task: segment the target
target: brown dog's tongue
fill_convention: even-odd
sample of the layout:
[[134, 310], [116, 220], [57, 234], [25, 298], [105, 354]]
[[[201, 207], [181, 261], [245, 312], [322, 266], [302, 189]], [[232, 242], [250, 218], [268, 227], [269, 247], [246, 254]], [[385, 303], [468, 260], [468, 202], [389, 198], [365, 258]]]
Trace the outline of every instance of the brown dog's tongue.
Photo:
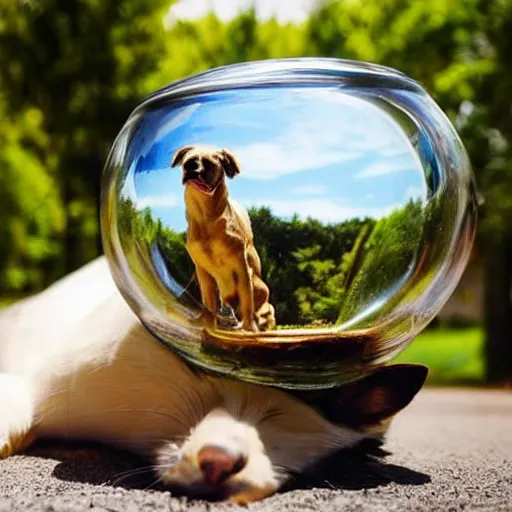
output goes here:
[[194, 180], [189, 180], [188, 183], [189, 184], [193, 186], [197, 189], [203, 192], [208, 192], [210, 191], [208, 187], [203, 183], [200, 181], [196, 179], [192, 179]]

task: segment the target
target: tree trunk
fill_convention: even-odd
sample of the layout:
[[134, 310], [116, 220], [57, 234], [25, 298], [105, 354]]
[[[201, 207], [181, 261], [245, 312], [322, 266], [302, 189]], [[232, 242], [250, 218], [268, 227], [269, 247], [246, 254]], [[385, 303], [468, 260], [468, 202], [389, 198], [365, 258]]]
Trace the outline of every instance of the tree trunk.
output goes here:
[[490, 383], [505, 383], [512, 382], [512, 235], [509, 235], [504, 241], [494, 246], [486, 255], [485, 282], [485, 343], [484, 352], [486, 372], [486, 380]]

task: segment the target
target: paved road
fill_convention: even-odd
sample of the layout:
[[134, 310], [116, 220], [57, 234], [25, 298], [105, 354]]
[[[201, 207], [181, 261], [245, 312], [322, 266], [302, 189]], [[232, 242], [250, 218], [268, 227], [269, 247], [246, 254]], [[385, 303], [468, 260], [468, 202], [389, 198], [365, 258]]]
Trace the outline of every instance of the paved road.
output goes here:
[[[395, 421], [386, 447], [393, 453], [382, 462], [371, 462], [353, 454], [347, 454], [330, 463], [326, 482], [319, 473], [316, 482], [297, 482], [299, 488], [287, 491], [248, 508], [254, 511], [310, 511], [321, 512], [437, 510], [442, 511], [512, 511], [512, 391], [431, 390], [426, 388], [417, 398]], [[96, 448], [39, 446], [27, 456], [19, 456], [0, 462], [0, 512], [33, 510], [62, 512], [67, 511], [143, 511], [164, 510], [176, 512], [236, 510], [236, 507], [175, 498], [164, 490], [144, 490], [152, 480], [147, 476], [122, 479], [119, 474], [134, 467], [135, 461], [123, 455]]]

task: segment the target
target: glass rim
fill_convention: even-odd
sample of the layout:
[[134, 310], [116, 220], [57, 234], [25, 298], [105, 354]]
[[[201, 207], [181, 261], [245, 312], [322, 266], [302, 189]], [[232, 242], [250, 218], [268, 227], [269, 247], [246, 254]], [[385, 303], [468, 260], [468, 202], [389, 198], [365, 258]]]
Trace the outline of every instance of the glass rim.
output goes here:
[[180, 79], [162, 87], [149, 95], [135, 108], [130, 117], [135, 116], [141, 111], [166, 101], [179, 100], [200, 94], [265, 86], [273, 87], [300, 86], [318, 86], [323, 84], [327, 87], [339, 86], [344, 88], [365, 87], [407, 90], [411, 92], [425, 92], [420, 84], [402, 72], [390, 67], [365, 61], [346, 59], [319, 57], [297, 57], [260, 60], [230, 64], [214, 68]]

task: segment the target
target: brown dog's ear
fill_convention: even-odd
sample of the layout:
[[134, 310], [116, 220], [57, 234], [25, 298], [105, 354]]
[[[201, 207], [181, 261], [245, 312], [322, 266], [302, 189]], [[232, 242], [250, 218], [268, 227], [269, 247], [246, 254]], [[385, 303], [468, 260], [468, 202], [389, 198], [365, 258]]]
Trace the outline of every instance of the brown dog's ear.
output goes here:
[[225, 172], [226, 176], [230, 178], [234, 178], [238, 174], [240, 174], [241, 170], [240, 166], [236, 158], [233, 153], [225, 149], [219, 151], [221, 163]]
[[181, 165], [183, 159], [188, 152], [193, 149], [193, 145], [189, 145], [183, 147], [176, 151], [171, 163], [171, 167], [176, 167], [177, 165]]
[[428, 375], [428, 368], [422, 365], [408, 364], [397, 364], [377, 369], [365, 378], [330, 391], [320, 400], [320, 407], [330, 421], [362, 431], [376, 427], [390, 419], [409, 404], [422, 387]]

